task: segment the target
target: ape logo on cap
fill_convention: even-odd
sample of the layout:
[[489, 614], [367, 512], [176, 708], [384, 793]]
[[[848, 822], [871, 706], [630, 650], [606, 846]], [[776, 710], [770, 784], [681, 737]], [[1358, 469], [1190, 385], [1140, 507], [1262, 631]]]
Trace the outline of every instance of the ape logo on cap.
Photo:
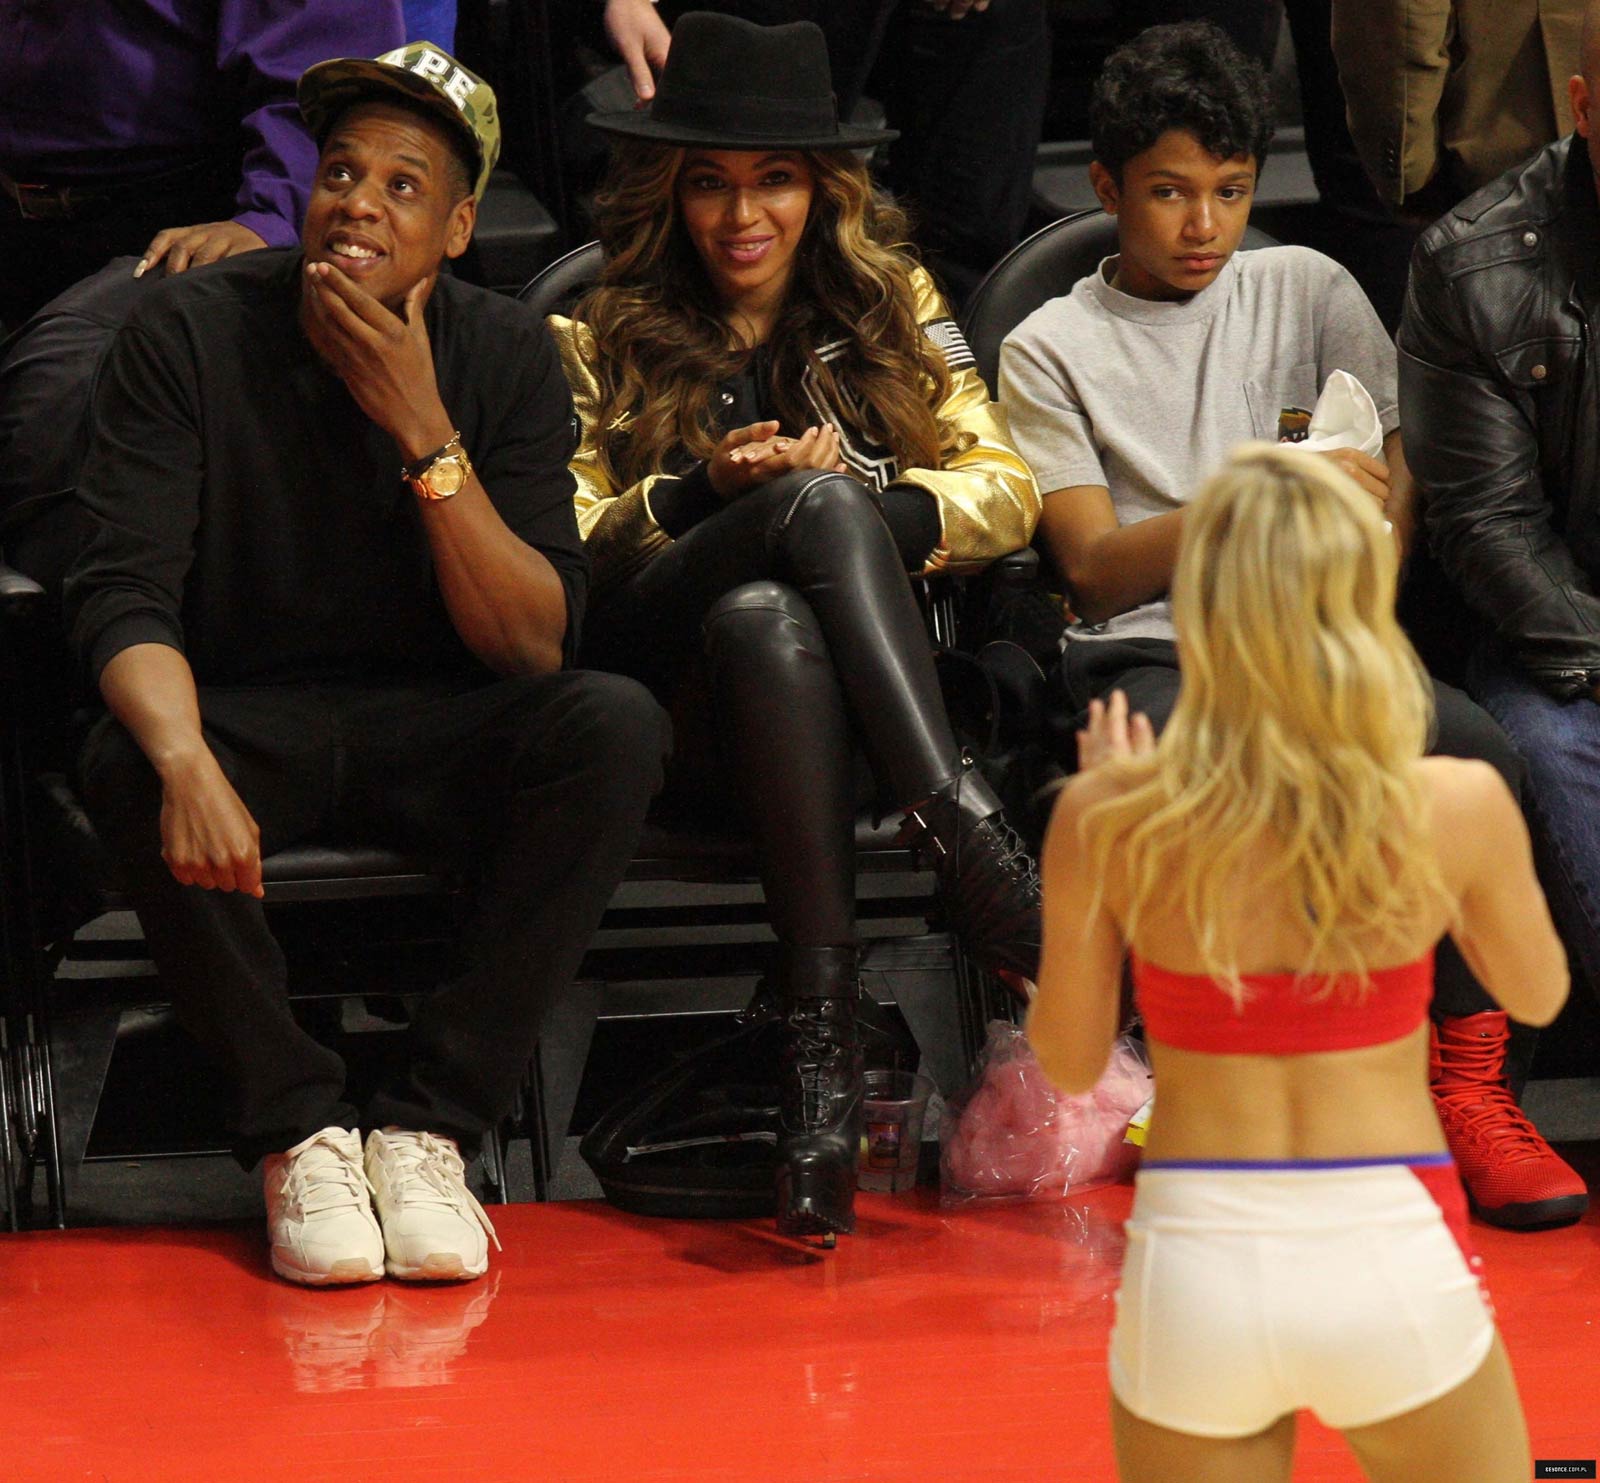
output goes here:
[[448, 55], [424, 43], [396, 49], [378, 59], [382, 63], [404, 67], [415, 75], [431, 82], [465, 114], [469, 111], [471, 94], [475, 88], [484, 86], [480, 80]]

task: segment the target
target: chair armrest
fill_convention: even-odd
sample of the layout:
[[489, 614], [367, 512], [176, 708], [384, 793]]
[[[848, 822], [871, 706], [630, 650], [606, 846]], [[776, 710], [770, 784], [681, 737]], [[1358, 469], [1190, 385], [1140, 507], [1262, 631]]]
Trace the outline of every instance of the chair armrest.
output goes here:
[[1003, 583], [1021, 585], [1036, 579], [1040, 571], [1040, 555], [1033, 546], [1027, 546], [999, 558], [990, 567]]
[[46, 591], [39, 583], [0, 560], [0, 612], [6, 619], [25, 620], [44, 610]]

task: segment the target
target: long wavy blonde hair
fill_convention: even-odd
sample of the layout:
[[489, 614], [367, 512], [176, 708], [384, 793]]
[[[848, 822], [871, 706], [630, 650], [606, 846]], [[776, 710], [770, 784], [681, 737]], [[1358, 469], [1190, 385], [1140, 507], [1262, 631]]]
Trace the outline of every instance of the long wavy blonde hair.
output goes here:
[[[647, 141], [619, 140], [593, 209], [606, 262], [601, 279], [574, 311], [596, 338], [601, 466], [619, 487], [688, 461], [709, 458], [717, 443], [718, 386], [738, 372], [749, 352], [731, 339], [721, 306], [682, 222], [676, 186], [689, 150]], [[802, 373], [810, 369], [824, 398], [860, 435], [891, 450], [903, 466], [938, 467], [957, 436], [941, 426], [934, 412], [949, 393], [950, 377], [941, 354], [927, 343], [919, 328], [904, 213], [873, 189], [865, 168], [850, 151], [804, 151], [814, 177], [814, 195], [786, 301], [770, 337], [774, 410], [787, 433], [798, 433], [816, 419], [801, 389]], [[824, 364], [816, 347], [842, 337], [847, 341], [843, 355]]]
[[1237, 890], [1245, 861], [1257, 873], [1251, 886], [1286, 888], [1309, 943], [1302, 973], [1350, 974], [1365, 985], [1371, 952], [1404, 948], [1420, 914], [1444, 895], [1428, 836], [1426, 802], [1416, 767], [1433, 725], [1431, 689], [1421, 662], [1394, 617], [1397, 551], [1372, 498], [1325, 458], [1303, 450], [1263, 443], [1246, 445], [1204, 486], [1189, 509], [1171, 594], [1183, 676], [1176, 707], [1152, 755], [1115, 764], [1126, 778], [1126, 789], [1087, 810], [1081, 824], [1101, 881], [1114, 853], [1129, 885], [1126, 931], [1132, 938], [1141, 912], [1157, 899], [1178, 900], [1207, 970], [1239, 998]]

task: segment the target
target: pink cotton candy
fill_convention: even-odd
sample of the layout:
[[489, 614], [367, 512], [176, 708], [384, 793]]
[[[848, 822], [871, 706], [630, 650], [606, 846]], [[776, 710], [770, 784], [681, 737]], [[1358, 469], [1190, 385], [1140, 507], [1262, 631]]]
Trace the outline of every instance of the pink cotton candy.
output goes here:
[[1149, 1097], [1152, 1083], [1148, 1067], [1141, 1058], [1129, 1054], [1123, 1050], [1123, 1043], [1119, 1042], [1106, 1071], [1092, 1093], [1095, 1104], [1106, 1112], [1131, 1117]]
[[987, 1084], [993, 1095], [993, 1107], [980, 1099], [980, 1118], [991, 1119], [1001, 1127], [1011, 1132], [1031, 1135], [1036, 1130], [1051, 1123], [1056, 1115], [1053, 1090], [1041, 1084], [1041, 1077], [1027, 1075], [1023, 1067], [1014, 1062], [999, 1069]]
[[1152, 1082], [1141, 1048], [1125, 1039], [1118, 1042], [1099, 1084], [1089, 1093], [1075, 1098], [1059, 1094], [1040, 1069], [1023, 1032], [1013, 1024], [992, 1022], [978, 1075], [964, 1098], [952, 1104], [945, 1126], [942, 1165], [944, 1197], [950, 1204], [976, 1198], [1045, 1198], [1128, 1175], [1137, 1161], [1138, 1150], [1123, 1140], [1131, 1117], [1149, 1098]]

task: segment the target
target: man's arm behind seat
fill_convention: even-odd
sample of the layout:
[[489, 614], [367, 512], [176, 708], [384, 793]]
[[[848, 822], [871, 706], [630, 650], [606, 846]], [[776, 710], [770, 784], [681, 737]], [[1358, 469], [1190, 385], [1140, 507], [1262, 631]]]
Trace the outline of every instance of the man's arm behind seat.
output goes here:
[[1519, 664], [1555, 695], [1569, 697], [1590, 691], [1589, 675], [1600, 671], [1600, 601], [1564, 539], [1553, 529], [1551, 504], [1543, 484], [1533, 390], [1513, 388], [1492, 359], [1493, 348], [1476, 345], [1448, 285], [1424, 247], [1415, 257], [1398, 341], [1401, 397], [1407, 420], [1406, 453], [1417, 480], [1426, 525], [1441, 565], [1469, 605], [1491, 623]]
[[240, 100], [241, 181], [230, 220], [176, 223], [158, 233], [146, 247], [136, 273], [162, 265], [172, 275], [246, 251], [293, 245], [297, 240], [318, 151], [301, 119], [296, 102], [296, 80], [310, 65], [332, 57], [372, 57], [402, 44], [407, 36], [399, 0], [368, 0], [349, 5], [260, 4], [258, 0], [224, 0], [216, 6], [216, 71]]
[[1450, 72], [1451, 0], [1335, 0], [1331, 7], [1331, 44], [1347, 106], [1347, 119], [1357, 155], [1381, 197], [1394, 206], [1420, 190], [1434, 178], [1442, 157], [1438, 112]]

